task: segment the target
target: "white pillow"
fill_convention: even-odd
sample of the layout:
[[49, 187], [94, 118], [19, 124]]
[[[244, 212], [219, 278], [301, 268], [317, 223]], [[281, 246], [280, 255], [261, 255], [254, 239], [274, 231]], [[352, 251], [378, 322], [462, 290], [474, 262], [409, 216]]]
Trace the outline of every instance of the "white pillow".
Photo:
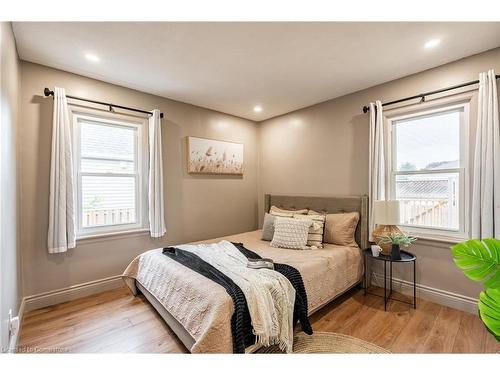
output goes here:
[[293, 249], [307, 249], [307, 244], [309, 229], [314, 222], [311, 220], [304, 220], [300, 219], [276, 217], [274, 224], [274, 236], [269, 246], [275, 247]]

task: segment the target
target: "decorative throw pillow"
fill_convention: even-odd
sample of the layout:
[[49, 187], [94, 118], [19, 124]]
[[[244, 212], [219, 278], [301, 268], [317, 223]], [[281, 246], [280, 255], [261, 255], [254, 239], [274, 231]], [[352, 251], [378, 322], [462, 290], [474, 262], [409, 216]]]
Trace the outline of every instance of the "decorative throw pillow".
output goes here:
[[326, 211], [322, 211], [320, 212], [310, 209], [308, 212], [309, 215], [326, 215], [327, 213]]
[[276, 216], [266, 213], [265, 214], [263, 224], [262, 232], [262, 236], [261, 239], [263, 240], [270, 241], [273, 239], [274, 233], [274, 222], [276, 218]]
[[274, 222], [274, 229], [275, 229], [273, 238], [270, 244], [273, 247], [296, 249], [307, 249], [307, 239], [310, 226], [313, 224], [312, 220], [307, 220], [277, 217]]
[[307, 242], [307, 246], [314, 248], [323, 248], [323, 241], [325, 218], [326, 218], [324, 214], [314, 213], [316, 214], [311, 214], [311, 212], [315, 212], [310, 210], [308, 214], [306, 215], [299, 214], [295, 214], [293, 217], [297, 219], [309, 219], [313, 221], [313, 225], [309, 229]]
[[306, 214], [308, 213], [308, 209], [293, 210], [289, 210], [276, 207], [277, 206], [272, 206], [270, 209], [269, 213], [275, 216], [288, 217], [292, 218], [294, 214]]
[[324, 242], [344, 246], [350, 246], [357, 247], [358, 245], [354, 239], [356, 229], [359, 219], [359, 212], [352, 212], [348, 213], [326, 214], [324, 237]]

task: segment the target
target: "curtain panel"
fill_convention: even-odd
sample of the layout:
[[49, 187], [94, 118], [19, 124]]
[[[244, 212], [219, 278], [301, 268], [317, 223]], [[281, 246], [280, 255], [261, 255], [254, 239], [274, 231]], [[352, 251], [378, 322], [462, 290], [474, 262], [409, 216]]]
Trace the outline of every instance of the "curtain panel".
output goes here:
[[54, 88], [54, 96], [52, 136], [50, 178], [49, 211], [48, 246], [48, 253], [59, 253], [64, 252], [76, 246], [75, 223], [74, 185], [73, 176], [73, 162], [71, 128], [67, 99], [65, 93], [65, 89], [56, 87]]
[[162, 237], [166, 232], [164, 213], [163, 177], [162, 156], [161, 125], [160, 110], [155, 109], [149, 119], [149, 221], [151, 237]]
[[485, 238], [500, 238], [500, 132], [497, 87], [494, 69], [479, 74], [478, 112], [474, 156], [472, 199], [472, 237], [480, 239]]
[[374, 202], [378, 200], [387, 200], [386, 193], [387, 189], [386, 182], [386, 170], [387, 166], [386, 155], [386, 139], [382, 105], [381, 100], [374, 103], [370, 103], [369, 136], [369, 240], [372, 241], [372, 233], [375, 227], [374, 216]]

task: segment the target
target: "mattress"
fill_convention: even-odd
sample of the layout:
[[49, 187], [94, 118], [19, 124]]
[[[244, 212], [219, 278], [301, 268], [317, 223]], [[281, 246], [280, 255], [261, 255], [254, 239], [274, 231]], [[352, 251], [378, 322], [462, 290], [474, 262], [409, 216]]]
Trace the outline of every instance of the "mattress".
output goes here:
[[[232, 353], [232, 340], [230, 323], [233, 312], [232, 300], [223, 287], [162, 254], [162, 249], [156, 249], [141, 254], [128, 266], [123, 275], [125, 281], [133, 293], [137, 293], [136, 282], [140, 284], [168, 313], [192, 337], [194, 342], [188, 349], [195, 353]], [[298, 269], [302, 276], [308, 297], [309, 315], [360, 281], [363, 271], [362, 254], [359, 248], [325, 244], [324, 249], [310, 250], [291, 250], [271, 247], [269, 242], [261, 240], [261, 230], [229, 236], [202, 241], [196, 243], [213, 243], [223, 239], [234, 242], [240, 242], [247, 248], [266, 258], [270, 258], [279, 263], [285, 263]]]

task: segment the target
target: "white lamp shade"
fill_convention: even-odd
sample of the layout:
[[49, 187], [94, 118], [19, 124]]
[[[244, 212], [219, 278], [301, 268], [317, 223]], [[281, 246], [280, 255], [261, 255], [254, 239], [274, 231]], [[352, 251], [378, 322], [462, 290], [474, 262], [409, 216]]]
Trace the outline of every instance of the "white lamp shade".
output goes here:
[[389, 200], [385, 201], [374, 201], [374, 220], [375, 224], [380, 225], [396, 225], [400, 224], [400, 205], [398, 200]]

